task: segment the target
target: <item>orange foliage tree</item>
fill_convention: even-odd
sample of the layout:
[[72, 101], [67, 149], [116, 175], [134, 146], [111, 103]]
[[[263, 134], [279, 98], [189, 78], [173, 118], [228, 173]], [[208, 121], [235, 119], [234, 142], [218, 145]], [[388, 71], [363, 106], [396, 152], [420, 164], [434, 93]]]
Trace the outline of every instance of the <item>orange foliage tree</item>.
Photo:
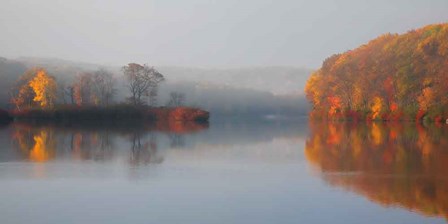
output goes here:
[[54, 103], [56, 99], [57, 87], [57, 85], [55, 79], [47, 74], [45, 70], [41, 69], [37, 73], [33, 79], [29, 82], [29, 86], [31, 87], [34, 92], [35, 95], [33, 100], [39, 103], [39, 105], [43, 108], [50, 108], [54, 106]]
[[[448, 24], [438, 24], [424, 27], [401, 35], [395, 34], [389, 34], [383, 35], [358, 48], [339, 54], [333, 55], [325, 60], [321, 68], [312, 74], [307, 83], [305, 90], [307, 98], [313, 105], [312, 115], [317, 115], [323, 118], [342, 115], [346, 118], [353, 114], [366, 119], [379, 119], [383, 120], [398, 119], [415, 119], [416, 116], [435, 120], [438, 117], [448, 118], [448, 57]], [[334, 113], [336, 108], [339, 113]]]
[[14, 87], [11, 92], [11, 101], [16, 107], [19, 111], [23, 108], [39, 107], [44, 108], [49, 108], [53, 107], [57, 96], [57, 85], [54, 77], [48, 75], [44, 69], [36, 68], [32, 68], [24, 73], [19, 79]]

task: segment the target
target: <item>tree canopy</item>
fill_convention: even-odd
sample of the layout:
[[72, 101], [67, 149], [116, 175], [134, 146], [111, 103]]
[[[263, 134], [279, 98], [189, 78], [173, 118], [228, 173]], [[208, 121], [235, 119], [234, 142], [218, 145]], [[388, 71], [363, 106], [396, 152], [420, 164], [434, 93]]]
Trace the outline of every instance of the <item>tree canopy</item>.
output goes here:
[[32, 68], [27, 71], [20, 77], [15, 86], [11, 92], [11, 101], [16, 107], [19, 110], [24, 107], [29, 108], [35, 106], [43, 108], [49, 108], [53, 107], [57, 97], [57, 84], [55, 78], [47, 74], [46, 70], [39, 68]]
[[425, 118], [440, 120], [448, 118], [448, 24], [436, 24], [413, 30], [401, 35], [395, 34], [385, 34], [353, 50], [331, 56], [324, 61], [322, 67], [313, 73], [307, 82], [305, 90], [308, 99], [313, 105], [312, 116], [327, 117], [345, 117], [388, 120], [393, 119], [420, 119]]
[[156, 91], [159, 84], [165, 80], [164, 76], [160, 73], [153, 67], [146, 65], [147, 64], [142, 65], [134, 63], [130, 63], [122, 68], [123, 73], [128, 83], [127, 87], [131, 94], [129, 101], [134, 105], [143, 105], [144, 103], [143, 98], [148, 96], [150, 100], [156, 98], [153, 96], [158, 96]]
[[33, 100], [39, 103], [42, 108], [46, 108], [53, 107], [54, 103], [56, 99], [57, 85], [55, 79], [47, 74], [45, 70], [39, 70], [33, 79], [29, 82], [29, 86], [31, 87], [35, 95]]

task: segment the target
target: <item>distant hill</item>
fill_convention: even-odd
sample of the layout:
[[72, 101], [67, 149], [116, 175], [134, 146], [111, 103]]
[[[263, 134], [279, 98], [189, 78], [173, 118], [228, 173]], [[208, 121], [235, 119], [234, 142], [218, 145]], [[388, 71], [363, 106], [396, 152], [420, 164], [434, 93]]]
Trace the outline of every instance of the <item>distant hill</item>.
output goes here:
[[22, 64], [27, 68], [40, 67], [44, 68], [51, 74], [57, 78], [62, 79], [70, 79], [80, 72], [88, 71], [92, 71], [96, 70], [100, 68], [105, 68], [112, 69], [105, 66], [103, 66], [96, 64], [81, 62], [77, 62], [55, 58], [49, 58], [27, 57], [21, 57], [14, 60]]
[[168, 82], [162, 85], [159, 92], [159, 104], [163, 105], [168, 101], [170, 92], [175, 91], [186, 94], [186, 105], [199, 107], [211, 112], [214, 115], [233, 115], [250, 116], [267, 115], [292, 116], [306, 116], [308, 112], [308, 103], [303, 95], [276, 95], [270, 92], [239, 88], [228, 86], [223, 86], [208, 84], [204, 84], [193, 82], [186, 82], [181, 81], [177, 82]]
[[314, 106], [313, 115], [319, 116], [348, 117], [389, 120], [412, 119], [425, 119], [441, 121], [448, 118], [448, 24], [439, 24], [428, 26], [402, 34], [385, 34], [356, 49], [340, 54], [333, 55], [324, 61], [322, 67], [311, 76], [307, 83], [306, 90], [307, 96]]
[[6, 108], [8, 105], [9, 100], [10, 96], [9, 97], [9, 92], [16, 81], [18, 77], [26, 71], [26, 66], [23, 64], [15, 60], [9, 60], [5, 58], [0, 58], [0, 108]]
[[306, 81], [313, 70], [301, 68], [278, 66], [267, 66], [265, 67], [251, 67], [243, 68], [221, 69], [190, 68], [186, 67], [159, 67], [158, 70], [172, 79], [178, 81], [199, 81], [203, 83], [209, 83], [247, 89], [270, 92], [276, 95], [303, 95], [303, 91]]

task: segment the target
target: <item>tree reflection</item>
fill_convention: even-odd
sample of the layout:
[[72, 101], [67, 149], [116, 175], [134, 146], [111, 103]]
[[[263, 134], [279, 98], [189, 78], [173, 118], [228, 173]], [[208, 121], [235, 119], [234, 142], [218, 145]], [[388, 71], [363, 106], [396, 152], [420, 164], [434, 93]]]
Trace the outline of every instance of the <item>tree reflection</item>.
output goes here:
[[[68, 127], [59, 126], [52, 124], [35, 124], [15, 122], [11, 126], [13, 134], [13, 146], [23, 159], [35, 162], [45, 162], [53, 159], [64, 158], [72, 160], [80, 160], [107, 161], [115, 159], [121, 156], [131, 165], [145, 165], [153, 163], [163, 163], [163, 158], [159, 152], [157, 133], [168, 135], [169, 139], [169, 144], [164, 144], [165, 147], [181, 147], [185, 145], [185, 140], [184, 135], [190, 132], [196, 132], [208, 127], [199, 124], [175, 123], [172, 125], [158, 126], [154, 124], [147, 126], [128, 126], [96, 127], [93, 125], [81, 127], [76, 125]], [[130, 145], [123, 147], [116, 147], [117, 143], [120, 145]]]
[[185, 147], [185, 139], [183, 135], [174, 133], [168, 135], [170, 140], [170, 147], [173, 148], [181, 148]]
[[334, 186], [339, 186], [367, 197], [371, 200], [386, 206], [398, 206], [430, 216], [443, 216], [448, 219], [448, 127], [440, 127], [434, 126], [424, 127], [418, 124], [373, 123], [365, 125], [350, 123], [324, 123], [310, 122], [310, 135], [306, 143], [305, 155], [309, 162], [320, 170], [324, 180]]
[[[70, 133], [71, 144], [71, 148], [69, 150], [73, 159], [80, 160], [86, 160], [105, 161], [113, 159], [114, 142], [112, 140], [111, 133], [106, 130], [102, 131], [90, 132], [85, 132], [79, 131]], [[60, 139], [62, 139], [66, 136], [60, 136]]]
[[112, 140], [108, 131], [95, 132], [66, 129], [57, 129], [51, 126], [39, 127], [35, 127], [31, 125], [23, 124], [13, 124], [13, 145], [21, 154], [24, 159], [36, 162], [45, 162], [56, 158], [57, 154], [60, 157], [67, 156], [75, 160], [106, 160], [112, 158], [112, 149], [114, 148]]
[[13, 139], [22, 156], [32, 161], [37, 162], [44, 162], [54, 158], [55, 154], [55, 143], [54, 132], [48, 129], [34, 130], [27, 128], [20, 128], [16, 129], [13, 135]]
[[53, 137], [53, 133], [51, 131], [43, 130], [42, 130], [33, 137], [34, 143], [34, 144], [30, 150], [29, 155], [29, 157], [31, 161], [40, 162], [44, 162], [54, 157], [55, 153], [55, 142]]
[[157, 139], [155, 134], [150, 134], [149, 141], [142, 139], [142, 134], [137, 132], [131, 135], [131, 145], [130, 164], [135, 165], [141, 165], [139, 164], [147, 165], [151, 163], [162, 163], [164, 159], [157, 154]]

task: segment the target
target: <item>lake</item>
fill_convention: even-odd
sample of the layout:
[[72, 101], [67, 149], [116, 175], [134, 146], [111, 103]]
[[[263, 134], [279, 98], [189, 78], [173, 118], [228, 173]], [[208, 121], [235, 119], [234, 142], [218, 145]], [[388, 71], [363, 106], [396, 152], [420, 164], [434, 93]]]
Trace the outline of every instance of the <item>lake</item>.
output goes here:
[[364, 124], [311, 122], [300, 120], [272, 120], [232, 121], [212, 120], [209, 125], [174, 125], [167, 128], [138, 126], [62, 125], [16, 123], [0, 127], [0, 223], [211, 223], [397, 223], [445, 223], [448, 217], [448, 125], [422, 125], [411, 123], [376, 123]]

